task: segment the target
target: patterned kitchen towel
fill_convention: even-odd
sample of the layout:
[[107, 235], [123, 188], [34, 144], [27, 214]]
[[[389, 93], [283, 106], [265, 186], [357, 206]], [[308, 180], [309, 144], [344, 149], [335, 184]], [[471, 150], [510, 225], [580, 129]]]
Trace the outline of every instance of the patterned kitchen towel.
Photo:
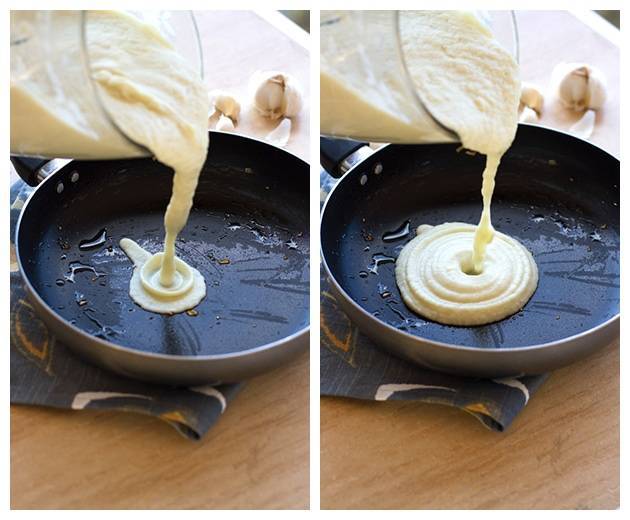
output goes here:
[[21, 209], [32, 189], [20, 181], [11, 187], [11, 248], [10, 305], [10, 399], [13, 404], [36, 405], [77, 410], [88, 408], [136, 412], [154, 416], [165, 421], [186, 437], [198, 441], [218, 420], [228, 405], [241, 388], [242, 384], [207, 385], [187, 388], [151, 384], [126, 378], [84, 362], [50, 334], [46, 326], [38, 317], [29, 303], [16, 265], [13, 245], [15, 225]]
[[[379, 401], [392, 400], [410, 400], [454, 406], [472, 414], [490, 429], [501, 432], [508, 427], [548, 376], [544, 375], [488, 380], [450, 375], [422, 368], [377, 348], [372, 341], [360, 333], [341, 309], [329, 289], [329, 282], [322, 273], [321, 277], [320, 314], [321, 335], [320, 358], [320, 395], [335, 396]], [[322, 170], [320, 174], [321, 203], [337, 181]]]
[[322, 276], [320, 302], [321, 306], [320, 395], [346, 397], [377, 401], [394, 400], [412, 400], [454, 406], [472, 414], [490, 429], [501, 432], [507, 428], [548, 376], [544, 375], [489, 380], [450, 375], [422, 368], [379, 349], [355, 327], [340, 308], [329, 290], [329, 282]]

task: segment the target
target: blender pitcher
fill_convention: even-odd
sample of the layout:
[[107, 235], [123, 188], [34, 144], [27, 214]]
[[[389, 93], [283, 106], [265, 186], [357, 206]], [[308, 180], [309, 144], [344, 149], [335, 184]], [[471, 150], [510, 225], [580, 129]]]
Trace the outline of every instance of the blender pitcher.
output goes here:
[[[89, 44], [89, 11], [11, 11], [10, 34], [11, 38], [10, 109], [11, 132], [10, 149], [12, 156], [29, 156], [49, 158], [102, 159], [117, 159], [148, 156], [150, 152], [130, 139], [116, 124], [99, 98], [98, 92], [91, 78]], [[203, 76], [201, 48], [194, 15], [187, 11], [143, 11], [127, 13], [156, 27], [171, 43]]]
[[[455, 142], [460, 140], [457, 135], [431, 114], [431, 107], [423, 102], [408, 72], [400, 39], [399, 24], [400, 11], [322, 11], [320, 26], [321, 63], [320, 74], [320, 129], [321, 135], [374, 142], [418, 143]], [[498, 39], [518, 58], [517, 32], [513, 13], [509, 12], [474, 12], [483, 23], [490, 26]]]

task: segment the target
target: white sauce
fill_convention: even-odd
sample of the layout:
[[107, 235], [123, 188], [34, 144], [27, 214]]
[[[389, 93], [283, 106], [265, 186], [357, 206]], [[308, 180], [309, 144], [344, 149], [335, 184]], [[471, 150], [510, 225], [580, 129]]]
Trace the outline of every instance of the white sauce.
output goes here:
[[[48, 157], [68, 157], [80, 159], [110, 159], [134, 157], [146, 153], [128, 141], [107, 121], [91, 87], [87, 82], [83, 57], [80, 45], [80, 20], [75, 11], [58, 11], [47, 12], [52, 34], [49, 48], [41, 49], [36, 39], [46, 40], [46, 34], [35, 34], [39, 29], [37, 13], [25, 11], [14, 13], [11, 30], [16, 32], [16, 37], [28, 39], [25, 43], [27, 50], [19, 48], [11, 52], [10, 115], [10, 144], [12, 153], [27, 155], [40, 155]], [[51, 53], [52, 64], [39, 61], [46, 58], [46, 53]], [[94, 18], [98, 13], [89, 12], [89, 18]]]
[[134, 269], [130, 284], [130, 297], [139, 305], [146, 310], [158, 313], [179, 313], [192, 308], [199, 304], [206, 294], [206, 286], [202, 275], [196, 270], [177, 258], [175, 260], [175, 283], [168, 289], [161, 288], [158, 280], [160, 268], [161, 253], [154, 255], [143, 249], [135, 242], [124, 237], [120, 242], [120, 246], [134, 264]]
[[[458, 134], [464, 147], [487, 155], [482, 185], [483, 209], [478, 227], [456, 223], [440, 225], [430, 230], [419, 228], [422, 232], [403, 249], [397, 261], [396, 278], [405, 303], [416, 312], [441, 323], [464, 325], [476, 325], [499, 320], [519, 310], [533, 294], [538, 280], [537, 268], [530, 254], [515, 240], [495, 232], [492, 226], [490, 208], [496, 173], [502, 156], [512, 143], [517, 128], [520, 87], [517, 65], [512, 56], [495, 41], [490, 31], [474, 14], [460, 11], [405, 11], [400, 14], [400, 37], [407, 68], [422, 101], [440, 122]], [[372, 139], [381, 136], [384, 141], [405, 142], [440, 141], [439, 129], [420, 119], [416, 109], [393, 102], [406, 99], [397, 69], [393, 69], [391, 77], [385, 71], [382, 82], [389, 93], [392, 103], [378, 91], [378, 83], [367, 81], [361, 90], [345, 86], [323, 65], [321, 121], [325, 131], [361, 138], [368, 131]], [[339, 34], [339, 40], [343, 48], [345, 35]], [[370, 56], [370, 60], [378, 60], [380, 56]]]
[[[448, 139], [448, 135], [435, 126], [427, 114], [416, 109], [415, 100], [407, 95], [407, 87], [400, 70], [393, 61], [397, 54], [396, 41], [392, 32], [392, 11], [370, 11], [372, 34], [364, 34], [364, 38], [378, 38], [379, 46], [366, 50], [355, 39], [363, 35], [351, 33], [357, 12], [347, 11], [335, 11], [329, 18], [342, 18], [344, 23], [335, 23], [325, 26], [321, 41], [320, 86], [320, 131], [324, 134], [378, 142], [440, 142]], [[342, 59], [341, 66], [335, 62], [338, 56]]]
[[206, 90], [201, 80], [172, 47], [152, 26], [138, 22], [135, 18], [114, 13], [107, 13], [88, 17], [88, 44], [90, 50], [92, 73], [108, 111], [125, 134], [152, 151], [157, 159], [175, 170], [172, 195], [164, 217], [166, 236], [159, 277], [152, 279], [154, 297], [172, 298], [169, 292], [176, 282], [175, 252], [174, 247], [176, 237], [187, 221], [201, 169], [205, 161], [208, 146], [207, 119], [209, 104]]
[[478, 325], [497, 321], [520, 310], [536, 289], [538, 278], [537, 268], [532, 256], [519, 242], [501, 233], [495, 232], [494, 240], [487, 247], [483, 271], [477, 275], [470, 275], [472, 268], [470, 252], [476, 227], [470, 224], [458, 223], [447, 223], [437, 226], [419, 226], [416, 237], [404, 247], [396, 262], [396, 277], [403, 299], [407, 306], [419, 314], [433, 320], [452, 325]]
[[458, 134], [465, 147], [487, 155], [487, 160], [482, 182], [483, 211], [475, 236], [473, 247], [473, 259], [474, 271], [479, 274], [484, 268], [484, 253], [494, 234], [491, 222], [490, 208], [496, 173], [502, 156], [513, 142], [518, 122], [518, 107], [520, 99], [520, 83], [517, 65], [511, 54], [504, 50], [486, 27], [473, 14], [459, 12], [419, 11], [401, 17], [401, 38], [409, 72], [423, 100], [439, 120]]
[[517, 128], [520, 87], [517, 65], [511, 55], [496, 42], [487, 28], [471, 15], [454, 12], [423, 12], [401, 17], [401, 34], [409, 71], [422, 98], [441, 122], [458, 133], [464, 146], [487, 156], [482, 185], [483, 210], [478, 227], [456, 223], [442, 225], [428, 230], [421, 226], [417, 237], [404, 247], [396, 263], [396, 278], [404, 300], [409, 307], [426, 317], [442, 323], [458, 325], [477, 325], [498, 321], [520, 310], [534, 293], [538, 282], [538, 270], [531, 254], [516, 240], [493, 231], [490, 208], [497, 170], [502, 156], [512, 143]]
[[531, 254], [515, 240], [493, 230], [490, 209], [497, 170], [502, 156], [512, 143], [517, 128], [520, 87], [517, 65], [511, 55], [496, 42], [487, 28], [471, 15], [454, 12], [423, 12], [401, 17], [401, 34], [409, 71], [422, 98], [441, 122], [458, 133], [464, 146], [487, 156], [482, 185], [483, 209], [478, 227], [458, 223], [446, 224], [427, 230], [421, 226], [417, 237], [404, 247], [396, 263], [396, 278], [404, 300], [409, 307], [426, 317], [442, 323], [458, 325], [479, 325], [500, 320], [518, 311], [534, 293], [538, 282], [538, 270]]
[[[149, 259], [140, 254], [137, 245], [123, 238], [121, 246], [136, 265], [130, 288], [130, 296], [142, 307], [157, 312], [180, 312], [198, 304], [205, 294], [205, 285], [200, 274], [175, 257], [174, 245], [177, 236], [187, 221], [201, 169], [205, 161], [208, 146], [207, 119], [209, 104], [207, 93], [200, 77], [155, 28], [121, 12], [90, 11], [87, 17], [87, 41], [90, 59], [90, 74], [109, 115], [127, 137], [151, 151], [156, 159], [174, 170], [173, 190], [164, 218], [166, 235], [164, 253]], [[126, 157], [137, 154], [137, 148], [100, 124], [101, 117], [89, 100], [94, 96], [89, 87], [77, 84], [75, 92], [81, 111], [67, 111], [46, 85], [33, 77], [33, 81], [12, 85], [12, 139], [24, 139], [27, 143], [35, 135], [37, 152], [54, 156], [56, 151], [72, 149], [74, 157]], [[76, 47], [76, 18], [60, 15], [56, 27], [60, 32], [58, 37], [68, 39], [67, 51], [76, 55], [76, 67], [82, 66]], [[159, 259], [159, 267], [144, 284], [140, 283], [141, 266], [155, 266]], [[192, 273], [193, 284], [185, 291], [183, 272]], [[37, 121], [37, 130], [33, 132], [32, 121]]]

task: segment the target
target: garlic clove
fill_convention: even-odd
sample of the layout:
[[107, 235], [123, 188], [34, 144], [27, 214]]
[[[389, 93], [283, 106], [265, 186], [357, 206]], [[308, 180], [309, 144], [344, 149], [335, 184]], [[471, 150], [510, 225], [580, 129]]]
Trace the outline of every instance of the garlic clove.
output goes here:
[[265, 138], [269, 143], [279, 147], [283, 147], [287, 145], [289, 140], [292, 126], [291, 119], [289, 118], [284, 118]]
[[519, 110], [523, 110], [524, 108], [528, 108], [534, 111], [539, 116], [542, 112], [544, 101], [544, 97], [539, 88], [533, 84], [523, 83], [521, 89], [520, 105]]
[[587, 110], [581, 118], [574, 124], [570, 127], [569, 132], [578, 137], [586, 140], [590, 138], [594, 130], [595, 126], [596, 114], [595, 110]]
[[533, 109], [526, 106], [523, 109], [519, 118], [519, 122], [528, 123], [537, 123], [539, 119], [537, 112]]
[[234, 123], [231, 118], [227, 116], [222, 114], [219, 119], [215, 127], [215, 130], [227, 132], [234, 131], [235, 127]]
[[597, 110], [603, 106], [606, 98], [606, 79], [602, 72], [595, 67], [581, 63], [560, 63], [554, 69], [552, 76], [552, 84], [557, 97], [564, 106], [575, 111], [580, 111], [588, 109]]
[[236, 97], [232, 94], [226, 91], [214, 90], [209, 93], [209, 98], [215, 111], [231, 119], [235, 123], [237, 123], [240, 115], [241, 106]]
[[296, 117], [302, 108], [302, 96], [296, 80], [290, 75], [274, 71], [259, 71], [253, 75], [250, 81], [250, 89], [252, 92], [254, 108], [264, 117], [274, 120], [283, 117]]

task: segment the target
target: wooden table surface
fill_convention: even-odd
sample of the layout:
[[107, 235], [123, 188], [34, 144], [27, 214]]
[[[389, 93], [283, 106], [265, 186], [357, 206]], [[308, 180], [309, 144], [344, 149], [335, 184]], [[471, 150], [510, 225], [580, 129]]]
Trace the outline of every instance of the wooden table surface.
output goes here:
[[[133, 414], [93, 411], [59, 411], [35, 407], [11, 406], [11, 507], [19, 508], [307, 508], [309, 503], [309, 360], [306, 352], [291, 363], [250, 381], [236, 398], [216, 426], [197, 444], [183, 439], [170, 427], [158, 420]], [[288, 149], [308, 160], [308, 97], [309, 53], [300, 43], [252, 12], [199, 12], [197, 16], [204, 47], [206, 82], [210, 88], [230, 88], [241, 96], [244, 105], [247, 80], [256, 69], [275, 69], [294, 74], [303, 87], [307, 105], [295, 123]], [[236, 131], [261, 138], [273, 127], [246, 114]]]
[[[485, 430], [476, 419], [456, 409], [412, 402], [367, 402], [335, 398], [321, 398], [321, 508], [330, 508], [482, 508], [617, 508], [619, 504], [619, 342], [615, 341], [587, 359], [553, 373], [507, 432], [501, 434]], [[554, 64], [560, 61], [583, 61], [599, 66], [609, 80], [608, 101], [598, 117], [598, 127], [591, 140], [614, 154], [619, 154], [619, 48], [584, 23], [567, 12], [517, 12], [521, 41], [522, 79], [546, 86]], [[577, 116], [559, 110], [548, 95], [542, 123], [566, 130]]]

